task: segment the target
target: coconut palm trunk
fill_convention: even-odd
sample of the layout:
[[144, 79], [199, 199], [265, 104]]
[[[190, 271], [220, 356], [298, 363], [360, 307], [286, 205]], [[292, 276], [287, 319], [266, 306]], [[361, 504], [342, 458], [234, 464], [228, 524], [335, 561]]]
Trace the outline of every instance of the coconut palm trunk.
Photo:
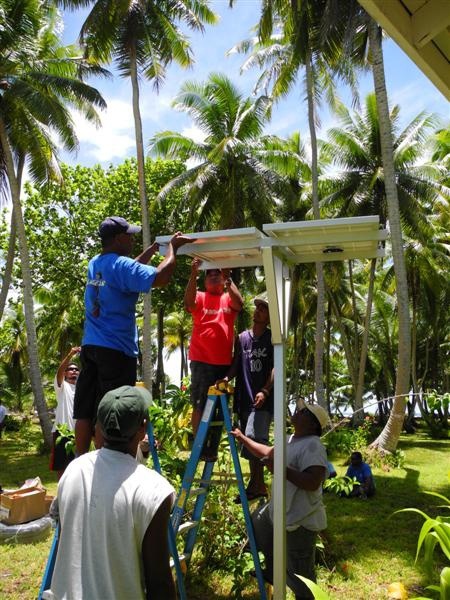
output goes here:
[[4, 155], [13, 208], [13, 212], [17, 230], [23, 285], [23, 299], [28, 348], [30, 380], [36, 407], [46, 447], [51, 448], [52, 436], [51, 432], [52, 426], [48, 411], [43, 389], [39, 361], [37, 336], [34, 315], [34, 308], [31, 271], [28, 246], [27, 242], [20, 198], [20, 181], [15, 171], [13, 155], [4, 121], [0, 117], [0, 141]]
[[[324, 392], [323, 375], [324, 340], [325, 318], [325, 287], [323, 271], [323, 263], [316, 263], [317, 291], [316, 327], [315, 340], [315, 360], [314, 364], [315, 382], [315, 390], [318, 403], [326, 409], [326, 401]], [[308, 114], [308, 119], [311, 142], [311, 152], [312, 158], [311, 165], [312, 187], [312, 196], [313, 214], [315, 219], [320, 219], [320, 214], [318, 190], [318, 160], [317, 141], [315, 125], [314, 82], [314, 75], [312, 63], [312, 55], [308, 53], [305, 63], [306, 71]]]
[[411, 335], [407, 281], [397, 189], [394, 168], [392, 136], [384, 70], [381, 29], [374, 20], [370, 18], [369, 25], [369, 40], [372, 59], [372, 68], [379, 120], [381, 148], [385, 183], [385, 187], [392, 247], [392, 252], [396, 283], [398, 322], [398, 353], [395, 395], [393, 406], [388, 421], [380, 434], [372, 445], [383, 451], [391, 452], [396, 449], [400, 434], [403, 426], [407, 394], [409, 393], [410, 374]]
[[155, 391], [157, 388], [158, 397], [161, 398], [165, 395], [165, 376], [163, 355], [164, 347], [164, 324], [165, 306], [162, 305], [157, 308], [157, 364], [155, 382]]
[[371, 262], [369, 281], [369, 285], [366, 302], [366, 311], [363, 334], [362, 336], [358, 375], [357, 385], [355, 393], [354, 406], [355, 413], [353, 417], [353, 421], [354, 425], [360, 425], [363, 420], [363, 403], [362, 399], [364, 390], [364, 385], [365, 371], [367, 358], [370, 322], [372, 307], [374, 285], [375, 277], [376, 259], [374, 258]]
[[12, 273], [14, 262], [16, 242], [17, 237], [16, 232], [16, 225], [15, 221], [14, 210], [11, 211], [10, 232], [8, 242], [8, 250], [2, 280], [2, 286], [0, 292], [0, 321], [3, 316], [4, 311], [12, 278]]
[[[149, 212], [147, 200], [145, 173], [145, 162], [143, 138], [139, 99], [140, 95], [136, 55], [133, 49], [130, 53], [130, 76], [132, 87], [132, 101], [135, 130], [137, 161], [139, 194], [141, 210], [141, 218], [143, 238], [143, 249], [147, 248], [150, 244], [151, 238]], [[151, 292], [144, 295], [143, 308], [142, 357], [142, 378], [148, 390], [152, 390], [153, 371], [151, 353]]]

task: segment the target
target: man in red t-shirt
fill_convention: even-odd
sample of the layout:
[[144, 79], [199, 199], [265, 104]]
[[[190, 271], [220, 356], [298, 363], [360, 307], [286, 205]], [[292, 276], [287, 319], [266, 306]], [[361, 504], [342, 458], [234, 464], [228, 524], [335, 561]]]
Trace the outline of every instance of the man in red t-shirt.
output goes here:
[[210, 269], [205, 272], [205, 292], [197, 291], [197, 279], [201, 263], [201, 259], [195, 258], [192, 263], [191, 274], [185, 293], [184, 300], [185, 309], [193, 315], [193, 327], [189, 352], [191, 372], [191, 401], [193, 406], [192, 419], [192, 424], [194, 436], [196, 435], [206, 401], [208, 388], [224, 377], [232, 361], [232, 353], [234, 338], [234, 322], [243, 305], [243, 301], [239, 291], [230, 276], [229, 270]]

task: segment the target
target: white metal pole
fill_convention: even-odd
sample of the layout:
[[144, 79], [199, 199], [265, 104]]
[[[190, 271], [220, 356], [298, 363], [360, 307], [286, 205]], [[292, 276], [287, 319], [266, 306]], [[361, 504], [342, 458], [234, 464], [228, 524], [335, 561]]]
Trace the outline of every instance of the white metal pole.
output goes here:
[[274, 533], [273, 545], [274, 563], [274, 600], [284, 600], [286, 595], [286, 525], [285, 496], [286, 482], [285, 478], [286, 468], [286, 448], [285, 399], [286, 391], [285, 368], [285, 352], [284, 343], [274, 344], [274, 367], [275, 371], [274, 386], [274, 436], [275, 444], [274, 467], [274, 474], [272, 490], [274, 511], [273, 515]]

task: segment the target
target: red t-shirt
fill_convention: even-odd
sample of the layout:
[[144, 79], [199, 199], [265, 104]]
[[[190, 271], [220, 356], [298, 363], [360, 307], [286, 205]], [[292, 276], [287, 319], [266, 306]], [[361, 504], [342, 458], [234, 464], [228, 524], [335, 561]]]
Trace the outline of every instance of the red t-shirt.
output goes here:
[[193, 317], [193, 327], [189, 351], [189, 359], [215, 365], [231, 365], [234, 336], [234, 323], [238, 312], [232, 309], [229, 294], [216, 295], [205, 292], [198, 291], [196, 295], [196, 304], [194, 309], [190, 311]]

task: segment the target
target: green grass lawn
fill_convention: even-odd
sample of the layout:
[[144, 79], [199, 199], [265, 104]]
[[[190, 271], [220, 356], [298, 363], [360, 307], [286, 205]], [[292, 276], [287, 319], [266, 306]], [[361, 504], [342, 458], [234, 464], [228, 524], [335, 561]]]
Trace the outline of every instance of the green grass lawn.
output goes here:
[[[329, 524], [325, 539], [325, 552], [319, 557], [318, 582], [331, 598], [339, 600], [377, 600], [387, 598], [387, 588], [390, 583], [403, 582], [412, 597], [421, 593], [424, 582], [424, 575], [419, 564], [415, 566], [414, 561], [418, 533], [422, 522], [418, 515], [407, 513], [391, 516], [394, 511], [406, 507], [418, 507], [431, 514], [439, 514], [438, 500], [424, 494], [425, 489], [449, 496], [450, 440], [431, 440], [423, 433], [412, 436], [403, 436], [399, 445], [405, 454], [405, 468], [388, 470], [374, 469], [378, 494], [370, 500], [341, 499], [331, 494], [325, 494]], [[0, 483], [5, 488], [15, 488], [26, 479], [39, 475], [50, 494], [56, 493], [56, 476], [48, 470], [48, 455], [39, 454], [41, 435], [36, 423], [26, 434], [6, 432], [0, 442]], [[0, 545], [0, 598], [31, 600], [36, 598], [51, 542], [49, 538], [43, 542], [26, 545]], [[194, 572], [188, 590], [189, 599], [230, 599], [231, 578], [224, 573], [203, 574]], [[257, 600], [258, 596], [253, 580], [249, 580], [247, 599]], [[333, 460], [340, 476], [345, 473], [344, 460]]]

